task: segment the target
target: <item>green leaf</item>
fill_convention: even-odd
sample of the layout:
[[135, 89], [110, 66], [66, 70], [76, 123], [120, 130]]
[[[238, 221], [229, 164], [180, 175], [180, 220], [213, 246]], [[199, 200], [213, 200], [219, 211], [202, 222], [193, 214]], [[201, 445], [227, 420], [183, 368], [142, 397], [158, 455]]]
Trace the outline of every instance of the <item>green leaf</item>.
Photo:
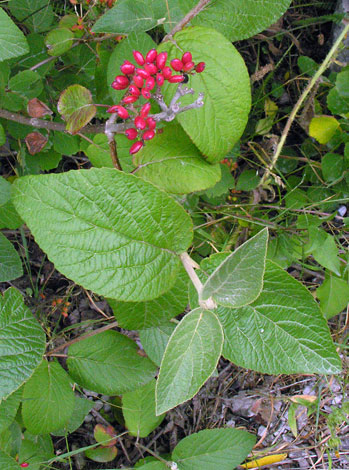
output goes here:
[[324, 116], [318, 116], [311, 119], [309, 126], [309, 135], [317, 140], [320, 144], [324, 144], [328, 143], [340, 125], [338, 121], [332, 116], [328, 116], [322, 115]]
[[47, 48], [47, 51], [50, 56], [59, 56], [70, 50], [73, 44], [74, 38], [74, 33], [70, 29], [66, 28], [58, 28], [49, 32], [45, 39], [45, 44]]
[[337, 89], [340, 96], [347, 99], [349, 98], [349, 70], [347, 69], [344, 70], [337, 74], [336, 83], [336, 89]]
[[180, 264], [178, 255], [187, 249], [192, 239], [192, 224], [190, 218], [181, 206], [166, 194], [135, 176], [123, 173], [113, 169], [97, 169], [73, 171], [62, 174], [56, 174], [22, 177], [15, 182], [14, 202], [33, 234], [37, 242], [47, 254], [58, 270], [86, 288], [106, 297], [127, 301], [142, 301], [154, 299], [170, 289], [176, 278]]
[[98, 446], [98, 447], [87, 449], [85, 452], [86, 457], [96, 462], [102, 462], [100, 463], [109, 462], [113, 460], [114, 460], [117, 454], [117, 450], [115, 446], [109, 447], [104, 447]]
[[186, 308], [188, 300], [188, 277], [184, 269], [185, 268], [181, 268], [179, 274], [173, 287], [158, 298], [145, 302], [120, 302], [110, 299], [108, 302], [112, 309], [120, 327], [132, 330], [138, 330], [160, 325], [182, 313]]
[[344, 310], [349, 302], [349, 282], [345, 278], [341, 278], [336, 276], [332, 273], [326, 272], [325, 280], [320, 287], [316, 290], [316, 294], [320, 302], [320, 306], [326, 318], [328, 319], [336, 315]]
[[25, 24], [31, 31], [38, 32], [48, 31], [54, 18], [52, 7], [49, 0], [16, 0], [9, 3], [9, 8], [12, 15], [20, 22]]
[[5, 144], [6, 140], [5, 130], [4, 129], [2, 125], [0, 123], [0, 146], [3, 146]]
[[158, 326], [145, 329], [139, 331], [140, 340], [145, 351], [150, 359], [158, 366], [160, 366], [162, 359], [164, 353], [169, 339], [172, 333], [175, 328], [175, 323], [169, 323], [163, 324]]
[[241, 463], [251, 451], [255, 442], [255, 437], [246, 431], [228, 428], [222, 428], [220, 429], [207, 429], [186, 437], [179, 442], [172, 453], [172, 458], [178, 465], [179, 469], [184, 470], [196, 470], [200, 469], [211, 470], [231, 470]]
[[45, 336], [41, 327], [28, 308], [24, 304], [22, 296], [19, 291], [14, 288], [10, 288], [3, 293], [0, 297], [0, 373], [1, 377], [0, 388], [0, 400], [5, 398], [17, 389], [32, 376], [33, 372], [41, 361], [45, 348]]
[[4, 60], [20, 56], [25, 54], [29, 51], [29, 47], [26, 38], [22, 32], [14, 23], [0, 6], [0, 62], [4, 61]]
[[331, 113], [341, 115], [346, 115], [349, 111], [349, 97], [344, 97], [340, 95], [337, 89], [338, 88], [332, 88], [328, 94], [327, 97], [327, 106]]
[[120, 67], [125, 60], [133, 61], [133, 50], [137, 50], [145, 55], [150, 49], [158, 47], [148, 34], [142, 33], [132, 33], [119, 44], [115, 48], [111, 55], [108, 63], [107, 78], [109, 93], [112, 98], [114, 103], [119, 103], [125, 92], [125, 90], [119, 90], [119, 91], [112, 89], [110, 85], [114, 81], [115, 77], [120, 74]]
[[1, 176], [0, 177], [0, 228], [6, 228], [15, 229], [21, 226], [23, 222], [16, 211], [11, 201], [11, 183]]
[[134, 165], [139, 167], [133, 172], [144, 179], [153, 183], [162, 189], [173, 194], [184, 194], [196, 191], [204, 190], [215, 185], [220, 179], [221, 173], [219, 164], [213, 165], [206, 162], [198, 150], [185, 133], [179, 124], [174, 123], [167, 126], [163, 129], [163, 133], [158, 135], [151, 141], [139, 152], [134, 156]]
[[156, 414], [159, 415], [192, 398], [215, 370], [221, 353], [224, 338], [221, 325], [216, 316], [212, 311], [197, 308], [185, 316], [177, 326], [169, 340], [161, 364], [156, 389]]
[[[107, 137], [105, 134], [96, 134], [93, 139], [93, 143], [88, 146], [85, 152], [94, 167], [100, 168], [105, 167], [114, 168], [114, 166], [110, 154], [110, 150]], [[123, 171], [127, 172], [131, 172], [134, 168], [131, 155], [129, 154], [130, 144], [130, 140], [126, 136], [118, 134], [114, 137], [116, 142], [118, 157]]]
[[301, 73], [306, 75], [313, 76], [317, 71], [320, 65], [311, 58], [306, 56], [299, 56], [297, 60], [297, 64], [299, 68]]
[[19, 389], [13, 393], [8, 397], [4, 400], [0, 401], [0, 434], [10, 426], [14, 420], [21, 401], [22, 391]]
[[332, 182], [338, 179], [343, 175], [344, 167], [344, 160], [343, 156], [335, 153], [326, 153], [322, 158], [321, 162], [321, 166], [323, 177], [326, 182]]
[[262, 289], [268, 238], [268, 230], [265, 228], [238, 248], [222, 262], [210, 276], [204, 284], [201, 294], [201, 300], [207, 300], [210, 296], [220, 305], [236, 308], [253, 302], [259, 295]]
[[338, 248], [334, 239], [333, 236], [321, 229], [316, 227], [309, 227], [309, 236], [310, 240], [308, 244], [304, 247], [305, 254], [312, 254], [314, 258], [318, 263], [334, 272], [335, 274], [340, 275], [340, 261], [338, 257]]
[[[183, 51], [191, 50], [194, 62], [204, 61], [206, 65], [204, 72], [189, 76], [188, 87], [193, 88], [196, 94], [183, 96], [180, 101], [182, 106], [192, 103], [198, 96], [199, 91], [204, 94], [204, 105], [199, 109], [194, 109], [178, 114], [177, 119], [192, 141], [207, 158], [210, 163], [216, 163], [226, 156], [240, 137], [246, 125], [251, 102], [249, 77], [244, 61], [232, 44], [217, 31], [200, 27], [185, 28], [175, 35], [175, 44], [171, 42], [162, 43], [158, 51], [169, 51], [169, 61], [176, 57], [181, 57]], [[172, 84], [167, 84], [162, 87], [166, 103], [170, 102], [177, 87]]]
[[69, 133], [75, 134], [82, 128], [89, 123], [96, 113], [96, 108], [93, 104], [91, 92], [86, 88], [77, 84], [76, 85], [72, 85], [62, 92], [59, 99], [57, 107], [58, 111], [67, 122], [66, 128]]
[[75, 396], [75, 402], [73, 412], [69, 420], [62, 429], [56, 430], [51, 433], [56, 436], [65, 436], [65, 435], [73, 432], [79, 428], [82, 424], [86, 416], [94, 406], [94, 402], [86, 399]]
[[242, 191], [251, 191], [257, 187], [261, 178], [258, 175], [255, 170], [246, 170], [241, 173], [241, 174], [236, 185], [236, 189]]
[[34, 435], [25, 430], [24, 437], [21, 443], [19, 454], [19, 461], [29, 463], [29, 470], [40, 470], [44, 467], [40, 464], [43, 462], [51, 459], [55, 457], [52, 440], [49, 435]]
[[18, 456], [22, 442], [22, 434], [20, 426], [15, 419], [7, 429], [0, 434], [0, 449], [7, 454], [12, 457]]
[[168, 470], [169, 467], [167, 466], [163, 463], [159, 461], [153, 461], [155, 462], [146, 463], [145, 465], [137, 466], [136, 465], [135, 470]]
[[[265, 29], [272, 24], [277, 21], [290, 5], [291, 0], [260, 0], [257, 2], [254, 0], [217, 0], [207, 5], [200, 13], [191, 20], [190, 25], [199, 25], [209, 27], [219, 31], [231, 41], [237, 41], [251, 37]], [[170, 8], [170, 19], [169, 30], [197, 4], [197, 0], [178, 0], [175, 2], [169, 2]]]
[[79, 140], [79, 136], [74, 136], [56, 131], [58, 132], [54, 132], [53, 139], [53, 147], [56, 152], [66, 155], [70, 156], [75, 154], [80, 151]]
[[154, 0], [137, 0], [137, 3], [133, 0], [119, 0], [115, 6], [98, 19], [92, 29], [93, 32], [98, 33], [102, 32], [107, 33], [123, 33], [128, 34], [134, 32], [142, 32], [147, 31], [153, 28], [158, 24], [158, 20], [156, 12], [153, 7]]
[[[0, 450], [0, 468], [2, 468], [8, 470], [19, 470], [19, 464], [11, 457], [4, 452], [5, 451]], [[1, 27], [1, 22], [0, 25]]]
[[4, 282], [13, 280], [23, 275], [22, 263], [20, 258], [16, 250], [10, 241], [0, 232], [0, 282]]
[[28, 382], [25, 384], [23, 392], [22, 414], [24, 424], [28, 431], [34, 434], [45, 434], [53, 432], [61, 428], [67, 424], [73, 412], [75, 403], [75, 399], [73, 391], [70, 385], [70, 378], [58, 362], [49, 362], [44, 360], [36, 370]]
[[9, 86], [10, 90], [19, 95], [28, 99], [31, 99], [40, 95], [43, 89], [42, 79], [40, 75], [36, 72], [31, 70], [26, 70], [21, 72], [20, 72], [14, 76], [9, 80]]
[[115, 331], [107, 331], [82, 340], [69, 347], [68, 354], [68, 366], [70, 375], [76, 382], [84, 387], [97, 392], [110, 395], [118, 395], [135, 389], [150, 381], [156, 372], [156, 368], [148, 358], [144, 358], [137, 354], [137, 346], [131, 339]]
[[161, 423], [165, 416], [164, 414], [159, 416], [155, 415], [155, 389], [156, 383], [155, 379], [142, 387], [134, 391], [124, 394], [122, 398], [122, 409], [125, 420], [126, 427], [129, 431], [130, 435], [136, 436], [142, 438], [148, 436]]
[[317, 373], [324, 374], [333, 374], [341, 372], [341, 363], [333, 345], [327, 324], [318, 306], [309, 291], [286, 272], [270, 261], [267, 261], [262, 292], [255, 302], [239, 309], [217, 308], [216, 313], [223, 326], [225, 338], [222, 355], [227, 359], [240, 366], [250, 369], [269, 374]]

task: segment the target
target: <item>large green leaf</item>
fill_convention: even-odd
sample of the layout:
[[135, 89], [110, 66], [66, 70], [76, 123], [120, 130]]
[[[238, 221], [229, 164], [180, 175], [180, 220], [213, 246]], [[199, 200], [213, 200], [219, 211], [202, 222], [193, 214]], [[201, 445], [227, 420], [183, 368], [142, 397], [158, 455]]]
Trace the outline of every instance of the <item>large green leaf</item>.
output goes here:
[[[175, 42], [167, 42], [160, 45], [159, 50], [169, 52], [169, 61], [176, 57], [181, 57], [183, 51], [191, 50], [194, 62], [204, 61], [206, 65], [204, 72], [189, 77], [188, 87], [193, 88], [196, 94], [183, 96], [180, 101], [182, 106], [192, 103], [199, 92], [204, 94], [204, 105], [199, 109], [190, 110], [177, 115], [178, 121], [195, 144], [211, 164], [223, 159], [240, 137], [246, 125], [251, 102], [249, 77], [243, 59], [231, 43], [217, 31], [200, 27], [185, 28], [175, 35]], [[165, 84], [163, 89], [166, 102], [170, 101], [176, 89], [173, 84]]]
[[170, 319], [175, 317], [183, 312], [187, 306], [188, 298], [188, 282], [189, 280], [184, 268], [180, 268], [179, 274], [173, 287], [158, 298], [145, 302], [120, 302], [110, 299], [108, 302], [112, 309], [120, 327], [132, 330], [138, 330], [160, 325], [166, 323]]
[[118, 395], [135, 389], [150, 381], [156, 372], [156, 368], [148, 358], [142, 357], [137, 353], [137, 346], [131, 339], [115, 331], [107, 331], [80, 341], [69, 347], [68, 354], [68, 364], [69, 372], [73, 379], [79, 384], [93, 391], [110, 395]]
[[169, 339], [175, 327], [174, 323], [167, 322], [166, 324], [162, 324], [155, 327], [148, 328], [143, 330], [140, 330], [139, 334], [142, 345], [145, 351], [148, 356], [156, 365], [160, 366], [164, 352], [166, 348]]
[[28, 44], [24, 35], [0, 6], [0, 62], [5, 60], [23, 55], [29, 52], [29, 48]]
[[114, 90], [110, 86], [116, 76], [121, 74], [120, 67], [127, 59], [136, 65], [132, 54], [133, 50], [137, 50], [145, 55], [151, 48], [156, 48], [156, 44], [147, 33], [131, 33], [128, 37], [121, 42], [114, 50], [111, 55], [108, 63], [107, 76], [107, 80], [109, 87], [109, 93], [115, 103], [119, 103], [126, 90]]
[[53, 11], [50, 0], [16, 0], [9, 3], [10, 12], [17, 20], [25, 24], [31, 31], [38, 32], [48, 31], [54, 18]]
[[155, 387], [156, 383], [155, 379], [147, 384], [136, 390], [124, 394], [122, 398], [122, 409], [125, 420], [125, 425], [131, 435], [142, 438], [147, 436], [161, 423], [165, 416], [165, 415], [156, 416], [155, 411]]
[[0, 434], [11, 425], [14, 420], [21, 401], [22, 391], [21, 389], [18, 389], [8, 397], [4, 400], [0, 401]]
[[74, 410], [69, 420], [62, 429], [55, 430], [52, 434], [56, 436], [63, 436], [69, 433], [73, 432], [81, 426], [86, 416], [91, 410], [95, 404], [93, 401], [75, 396]]
[[239, 247], [221, 263], [205, 282], [201, 295], [201, 300], [207, 300], [210, 296], [220, 305], [237, 308], [250, 303], [256, 299], [262, 290], [268, 237], [268, 230], [264, 229]]
[[157, 15], [157, 9], [154, 9], [154, 0], [137, 0], [137, 3], [133, 0], [119, 0], [115, 6], [101, 17], [97, 21], [91, 30], [96, 33], [102, 32], [115, 33], [124, 33], [128, 34], [134, 32], [143, 32], [153, 28], [159, 23]]
[[14, 288], [10, 288], [0, 296], [0, 373], [1, 377], [0, 386], [0, 400], [5, 398], [17, 389], [26, 381], [30, 378], [34, 371], [41, 361], [45, 348], [45, 336], [43, 330], [30, 311], [23, 302], [23, 298], [19, 291]]
[[180, 470], [196, 470], [200, 469], [209, 470], [231, 470], [241, 463], [251, 451], [255, 442], [255, 437], [246, 431], [228, 428], [223, 429], [208, 429], [192, 434], [181, 440], [175, 448], [172, 454], [172, 459], [177, 463]]
[[70, 378], [58, 362], [49, 362], [44, 360], [33, 374], [29, 381], [25, 384], [23, 392], [22, 414], [24, 424], [28, 431], [34, 434], [46, 434], [52, 432], [61, 428], [67, 424], [74, 410], [75, 400], [74, 394], [70, 385]]
[[211, 375], [215, 369], [222, 350], [223, 338], [222, 327], [215, 314], [211, 311], [198, 308], [186, 315], [177, 326], [169, 340], [161, 364], [156, 390], [156, 414], [159, 415], [190, 399], [198, 392], [200, 388]]
[[21, 260], [17, 252], [11, 242], [0, 232], [0, 282], [10, 281], [19, 277], [23, 275], [23, 272]]
[[162, 133], [158, 135], [151, 141], [139, 152], [134, 156], [134, 164], [138, 168], [133, 172], [148, 181], [152, 182], [169, 193], [180, 194], [204, 190], [215, 185], [219, 180], [221, 176], [220, 165], [212, 165], [206, 162], [199, 151], [191, 141], [178, 123], [173, 123], [165, 127]]
[[143, 301], [158, 297], [172, 286], [176, 278], [180, 263], [178, 255], [187, 249], [192, 240], [192, 224], [190, 218], [181, 206], [166, 194], [138, 177], [120, 172], [114, 169], [102, 168], [88, 170], [72, 171], [62, 174], [31, 176], [18, 179], [15, 183], [14, 203], [39, 244], [59, 271], [84, 287], [104, 296], [126, 301]]
[[[265, 29], [270, 25], [277, 21], [290, 5], [292, 0], [213, 0], [189, 23], [192, 25], [199, 25], [217, 29], [231, 41], [235, 41], [251, 37]], [[175, 24], [197, 4], [197, 0], [177, 0], [174, 2], [168, 2], [170, 9], [170, 20], [168, 29], [172, 29]]]
[[317, 373], [326, 374], [339, 373], [341, 369], [341, 364], [330, 335], [327, 324], [317, 304], [308, 290], [296, 280], [271, 261], [267, 261], [263, 289], [260, 295], [254, 303], [238, 309], [232, 309], [220, 307], [215, 311], [223, 326], [225, 338], [222, 355], [227, 359], [240, 366], [267, 374]]
[[19, 470], [19, 465], [16, 460], [11, 457], [3, 451], [1, 449], [0, 452], [0, 468], [8, 470]]

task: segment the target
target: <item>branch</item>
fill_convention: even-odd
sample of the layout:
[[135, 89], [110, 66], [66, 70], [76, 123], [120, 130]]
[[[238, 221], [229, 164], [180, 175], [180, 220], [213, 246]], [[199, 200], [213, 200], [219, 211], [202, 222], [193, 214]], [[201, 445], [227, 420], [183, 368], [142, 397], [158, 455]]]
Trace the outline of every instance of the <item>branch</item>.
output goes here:
[[165, 36], [162, 42], [163, 42], [167, 41], [171, 39], [175, 33], [181, 30], [196, 16], [200, 13], [211, 0], [200, 0], [196, 6], [186, 14], [178, 24], [174, 26], [170, 33]]

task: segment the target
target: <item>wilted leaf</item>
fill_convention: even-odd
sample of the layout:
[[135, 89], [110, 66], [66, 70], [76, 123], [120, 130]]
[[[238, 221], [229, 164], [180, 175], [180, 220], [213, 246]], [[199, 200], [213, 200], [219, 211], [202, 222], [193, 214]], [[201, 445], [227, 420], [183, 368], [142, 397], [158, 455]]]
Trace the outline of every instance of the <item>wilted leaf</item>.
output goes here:
[[29, 100], [27, 106], [27, 111], [30, 117], [40, 118], [46, 115], [52, 115], [53, 113], [48, 106], [37, 98], [32, 98], [34, 99]]
[[40, 152], [45, 146], [47, 142], [47, 138], [42, 135], [41, 133], [37, 132], [32, 132], [26, 136], [25, 140], [28, 150], [31, 155], [34, 155]]

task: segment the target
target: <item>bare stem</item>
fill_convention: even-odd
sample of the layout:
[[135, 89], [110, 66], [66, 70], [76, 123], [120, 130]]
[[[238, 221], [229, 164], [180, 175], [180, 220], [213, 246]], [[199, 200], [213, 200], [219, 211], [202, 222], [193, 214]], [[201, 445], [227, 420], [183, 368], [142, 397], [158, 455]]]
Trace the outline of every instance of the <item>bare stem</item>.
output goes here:
[[282, 150], [291, 127], [301, 106], [308, 95], [326, 69], [329, 65], [331, 61], [342, 41], [348, 33], [349, 29], [349, 23], [347, 23], [331, 49], [328, 53], [326, 57], [321, 65], [318, 70], [311, 79], [296, 103], [288, 119], [281, 136], [280, 140], [276, 149], [272, 160], [270, 164], [266, 170], [261, 180], [260, 185], [261, 187], [264, 184], [275, 166], [280, 155]]
[[117, 114], [112, 114], [108, 120], [106, 121], [105, 128], [105, 133], [107, 137], [112, 161], [115, 168], [121, 171], [122, 171], [122, 168], [119, 160], [117, 155], [117, 151], [115, 139], [115, 132], [110, 129], [110, 126], [114, 124], [117, 118]]
[[174, 27], [169, 34], [164, 37], [163, 42], [167, 41], [171, 39], [175, 33], [181, 30], [196, 16], [204, 9], [206, 5], [210, 3], [211, 0], [200, 0], [195, 7], [187, 13], [182, 20], [178, 23]]

